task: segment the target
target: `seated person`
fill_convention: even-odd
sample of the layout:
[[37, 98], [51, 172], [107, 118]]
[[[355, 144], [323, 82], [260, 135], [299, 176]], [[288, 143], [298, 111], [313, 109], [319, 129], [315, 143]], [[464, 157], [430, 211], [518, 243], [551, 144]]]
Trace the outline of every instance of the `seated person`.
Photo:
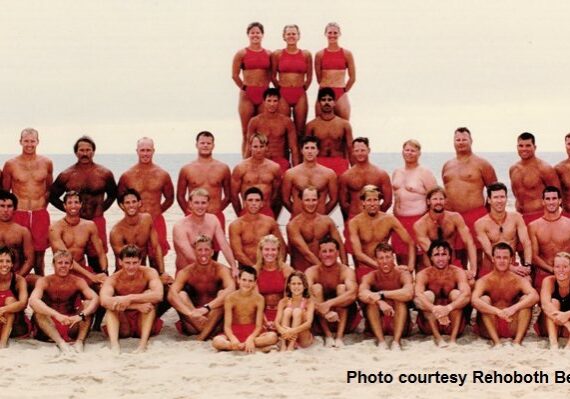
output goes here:
[[287, 279], [285, 296], [279, 301], [275, 323], [275, 326], [281, 338], [281, 351], [292, 351], [298, 346], [305, 348], [309, 346], [313, 343], [314, 338], [311, 332], [311, 327], [313, 322], [315, 305], [310, 296], [308, 283], [305, 274], [299, 271], [295, 271], [289, 275]]
[[65, 250], [60, 250], [55, 252], [53, 259], [54, 274], [39, 279], [30, 297], [29, 303], [34, 312], [32, 319], [37, 328], [36, 339], [54, 341], [62, 352], [70, 352], [71, 348], [67, 343], [75, 339], [75, 349], [79, 352], [83, 351], [84, 342], [89, 332], [93, 315], [99, 304], [99, 299], [97, 295], [87, 284], [85, 280], [70, 273], [73, 260], [71, 253]]
[[500, 338], [514, 338], [514, 344], [521, 345], [530, 323], [532, 314], [532, 307], [539, 301], [539, 295], [527, 279], [509, 270], [513, 262], [514, 251], [509, 245], [503, 242], [499, 242], [493, 246], [492, 252], [493, 258], [493, 271], [478, 280], [475, 285], [472, 296], [472, 305], [478, 310], [476, 331], [483, 337], [492, 339], [494, 345], [500, 344]]
[[471, 293], [466, 273], [463, 269], [451, 264], [452, 249], [448, 241], [436, 240], [430, 244], [427, 253], [431, 266], [424, 269], [416, 275], [414, 303], [418, 309], [418, 316], [417, 323], [420, 330], [425, 334], [432, 334], [436, 345], [443, 347], [447, 345], [443, 339], [442, 334], [450, 334], [449, 342], [455, 345], [457, 336], [462, 333], [467, 323], [463, 313], [463, 308], [469, 304]]
[[386, 333], [394, 336], [392, 346], [397, 349], [402, 349], [400, 340], [404, 332], [408, 333], [410, 329], [410, 321], [407, 303], [413, 299], [414, 290], [412, 277], [408, 270], [407, 266], [396, 266], [394, 253], [392, 246], [386, 243], [381, 243], [376, 246], [375, 253], [378, 269], [364, 276], [359, 287], [359, 298], [365, 307], [365, 315], [379, 347], [384, 349], [388, 348], [384, 337]]
[[162, 321], [156, 317], [156, 304], [163, 299], [163, 286], [157, 271], [141, 265], [143, 253], [136, 245], [126, 245], [120, 251], [117, 259], [120, 270], [107, 279], [100, 290], [100, 298], [101, 304], [106, 310], [106, 328], [111, 344], [112, 351], [116, 353], [120, 352], [119, 338], [140, 337], [140, 342], [136, 352], [142, 352], [146, 350], [149, 338], [151, 334], [155, 335], [159, 333], [162, 326]]
[[212, 342], [212, 346], [219, 351], [243, 351], [247, 353], [253, 353], [257, 349], [266, 350], [277, 342], [278, 338], [276, 332], [263, 332], [263, 320], [264, 300], [262, 295], [257, 292], [256, 287], [257, 271], [252, 267], [248, 266], [244, 266], [239, 270], [238, 283], [238, 290], [228, 295], [224, 302], [224, 333], [215, 337]]

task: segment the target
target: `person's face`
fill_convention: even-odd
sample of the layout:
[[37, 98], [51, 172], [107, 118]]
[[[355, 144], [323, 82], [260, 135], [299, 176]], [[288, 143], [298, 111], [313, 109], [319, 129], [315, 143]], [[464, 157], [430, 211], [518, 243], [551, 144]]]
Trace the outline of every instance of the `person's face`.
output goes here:
[[141, 262], [140, 258], [136, 257], [126, 257], [123, 259], [119, 259], [119, 262], [121, 267], [127, 274], [127, 275], [131, 276], [135, 275], [138, 269], [141, 264]]
[[64, 203], [64, 207], [65, 211], [68, 216], [79, 216], [81, 208], [81, 202], [79, 197], [77, 196], [69, 196]]
[[292, 295], [295, 296], [300, 296], [303, 294], [304, 288], [303, 282], [300, 277], [296, 276], [293, 276], [290, 281], [289, 284], [289, 291], [290, 289]]
[[567, 155], [570, 157], [570, 138], [566, 138], [565, 141], [565, 147]]
[[214, 141], [212, 137], [204, 136], [202, 134], [196, 143], [196, 147], [199, 155], [202, 156], [209, 156], [212, 154], [214, 147]]
[[427, 199], [427, 205], [429, 209], [436, 213], [441, 213], [443, 212], [445, 208], [446, 198], [441, 192], [436, 192], [430, 197], [432, 198]]
[[555, 278], [559, 282], [567, 281], [570, 277], [570, 260], [566, 258], [560, 257], [554, 257], [553, 271]]
[[242, 272], [238, 280], [239, 288], [242, 290], [246, 291], [250, 291], [254, 288], [256, 283], [255, 278], [252, 274], [246, 272]]
[[533, 144], [531, 139], [526, 140], [522, 140], [520, 138], [517, 142], [517, 150], [519, 157], [523, 160], [530, 159], [534, 157], [536, 148], [535, 144]]
[[548, 192], [544, 194], [543, 199], [543, 206], [547, 213], [557, 213], [561, 204], [561, 198], [559, 198], [558, 193], [554, 192]]
[[79, 163], [86, 164], [93, 162], [94, 152], [93, 148], [90, 143], [81, 141], [78, 144], [76, 155], [77, 158]]
[[135, 216], [138, 212], [142, 206], [142, 202], [140, 200], [139, 201], [135, 195], [130, 194], [125, 196], [123, 203], [122, 202], [121, 207], [127, 216]]
[[410, 144], [406, 144], [403, 149], [402, 151], [402, 155], [405, 162], [410, 163], [417, 163], [421, 154], [420, 150], [414, 146]]
[[512, 262], [512, 258], [509, 249], [496, 249], [493, 254], [493, 261], [495, 269], [502, 272], [508, 271]]
[[376, 262], [377, 260], [379, 270], [384, 273], [388, 273], [392, 271], [394, 267], [394, 256], [393, 252], [387, 251], [377, 251], [375, 257], [376, 255]]
[[325, 31], [325, 35], [329, 44], [336, 43], [341, 34], [338, 28], [333, 26], [329, 26]]
[[324, 266], [329, 267], [335, 265], [337, 261], [339, 252], [334, 243], [323, 243], [325, 244], [320, 244], [319, 249], [319, 258]]
[[368, 160], [370, 152], [370, 148], [365, 144], [360, 142], [355, 142], [353, 146], [353, 156], [356, 162], [365, 162]]
[[322, 112], [326, 113], [330, 113], [334, 111], [335, 101], [332, 96], [328, 95], [323, 95], [318, 101]]
[[6, 276], [7, 275], [11, 272], [13, 265], [10, 255], [6, 253], [2, 254], [0, 254], [0, 275]]
[[248, 213], [253, 214], [257, 214], [261, 209], [263, 205], [263, 202], [260, 195], [255, 193], [251, 193], [253, 194], [249, 194], [245, 200], [245, 207]]
[[507, 196], [505, 191], [503, 190], [499, 190], [495, 191], [492, 191], [488, 200], [490, 206], [494, 211], [499, 212], [501, 213], [505, 211], [507, 202]]
[[454, 135], [454, 145], [456, 152], [466, 152], [471, 151], [472, 141], [470, 134], [462, 132], [456, 132]]
[[258, 138], [254, 138], [251, 142], [250, 149], [251, 147], [251, 154], [252, 158], [259, 159], [263, 159], [266, 155], [266, 153], [267, 147], [265, 143], [261, 143], [259, 139]]
[[318, 203], [318, 194], [316, 190], [304, 190], [302, 197], [302, 207], [305, 212], [311, 214], [315, 213], [317, 211]]
[[199, 195], [194, 195], [190, 201], [189, 202], [189, 208], [192, 213], [198, 216], [201, 216], [205, 214], [209, 205], [209, 201], [208, 197]]
[[71, 257], [65, 256], [61, 256], [54, 260], [54, 261], [53, 265], [55, 274], [60, 277], [64, 277], [68, 275], [70, 271], [72, 265], [72, 261]]
[[318, 148], [316, 143], [312, 142], [308, 142], [303, 145], [302, 150], [303, 159], [307, 161], [315, 161], [316, 158], [318, 154]]
[[251, 44], [260, 44], [262, 40], [264, 35], [259, 27], [252, 27], [247, 33], [249, 40]]
[[143, 164], [147, 164], [151, 163], [153, 159], [153, 155], [155, 151], [154, 147], [151, 141], [145, 140], [140, 142], [137, 146], [137, 150], [136, 150], [138, 158], [139, 163]]
[[201, 265], [205, 265], [209, 264], [213, 253], [213, 250], [210, 244], [201, 242], [196, 245], [195, 250], [196, 262]]
[[39, 143], [39, 139], [37, 137], [34, 133], [25, 133], [20, 139], [20, 143], [22, 147], [23, 153], [28, 155], [32, 155], [36, 153], [36, 149]]
[[283, 38], [285, 42], [289, 45], [293, 45], [297, 43], [298, 42], [300, 37], [299, 33], [297, 29], [293, 27], [289, 27], [287, 28], [286, 28], [283, 34]]
[[8, 222], [12, 220], [13, 215], [15, 208], [14, 210], [14, 205], [12, 200], [11, 199], [8, 199], [4, 200], [0, 200], [0, 221], [4, 222]]
[[277, 96], [269, 95], [271, 96], [267, 96], [264, 100], [264, 109], [266, 112], [273, 113], [277, 112], [279, 103], [279, 99]]
[[362, 203], [362, 206], [369, 216], [374, 216], [379, 212], [380, 208], [380, 198], [379, 193], [375, 192], [367, 192], [365, 198]]
[[443, 269], [449, 265], [451, 260], [450, 254], [446, 248], [440, 247], [434, 249], [430, 258], [432, 264], [435, 268], [439, 269]]
[[275, 263], [278, 257], [279, 251], [279, 245], [275, 243], [271, 242], [265, 242], [261, 248], [261, 252], [264, 263]]

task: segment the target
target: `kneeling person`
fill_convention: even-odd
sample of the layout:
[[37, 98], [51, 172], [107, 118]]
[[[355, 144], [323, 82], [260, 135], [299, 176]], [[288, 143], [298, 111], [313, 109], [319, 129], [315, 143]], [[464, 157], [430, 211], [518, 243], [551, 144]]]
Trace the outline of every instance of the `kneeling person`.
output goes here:
[[38, 327], [36, 338], [42, 340], [53, 340], [62, 352], [69, 352], [71, 347], [66, 343], [75, 339], [75, 347], [78, 351], [82, 351], [84, 342], [90, 330], [92, 316], [99, 304], [99, 299], [97, 295], [87, 284], [84, 279], [70, 274], [73, 260], [71, 253], [64, 250], [55, 251], [53, 258], [54, 274], [39, 279], [30, 297], [29, 303], [34, 312], [32, 320]]
[[412, 300], [414, 291], [412, 276], [408, 271], [406, 266], [396, 267], [392, 245], [381, 243], [375, 247], [375, 257], [378, 264], [377, 270], [364, 276], [359, 287], [359, 298], [365, 306], [365, 315], [376, 338], [378, 346], [387, 348], [385, 341], [384, 334], [391, 334], [394, 338], [392, 346], [398, 349], [402, 348], [400, 340], [405, 331], [409, 331], [409, 315], [407, 302]]
[[162, 321], [156, 318], [156, 304], [163, 299], [163, 285], [156, 270], [142, 266], [142, 252], [136, 245], [127, 245], [122, 248], [118, 255], [119, 270], [105, 281], [100, 291], [101, 305], [107, 309], [106, 316], [106, 326], [112, 349], [116, 353], [120, 352], [119, 338], [140, 337], [140, 344], [135, 352], [141, 352], [146, 350], [150, 334], [157, 335], [162, 326]]
[[513, 263], [514, 251], [508, 244], [501, 242], [494, 245], [492, 250], [494, 270], [477, 281], [472, 296], [472, 304], [478, 310], [477, 325], [481, 337], [492, 339], [494, 345], [498, 345], [501, 338], [514, 338], [513, 343], [520, 345], [528, 329], [532, 314], [532, 307], [539, 301], [539, 296], [528, 280], [510, 271], [511, 264]]
[[418, 309], [418, 328], [425, 334], [432, 334], [436, 345], [441, 345], [445, 343], [441, 334], [450, 334], [450, 343], [455, 343], [458, 335], [462, 333], [466, 325], [466, 321], [462, 311], [469, 302], [471, 293], [466, 272], [462, 269], [451, 264], [452, 249], [448, 241], [436, 240], [431, 243], [427, 253], [432, 266], [426, 268], [417, 274], [416, 278], [414, 303]]
[[262, 349], [266, 349], [277, 342], [278, 338], [276, 332], [263, 332], [264, 299], [262, 295], [258, 293], [256, 289], [257, 272], [253, 267], [245, 266], [240, 269], [238, 280], [239, 289], [228, 295], [225, 300], [224, 305], [224, 334], [219, 335], [213, 339], [212, 346], [216, 349], [222, 351], [244, 351], [248, 353], [254, 352], [256, 348]]

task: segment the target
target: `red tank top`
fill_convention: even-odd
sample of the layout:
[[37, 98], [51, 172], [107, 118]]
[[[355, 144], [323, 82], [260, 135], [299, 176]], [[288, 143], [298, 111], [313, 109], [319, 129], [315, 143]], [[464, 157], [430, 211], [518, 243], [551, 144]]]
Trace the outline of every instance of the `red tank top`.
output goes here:
[[269, 271], [262, 269], [259, 273], [257, 282], [259, 293], [263, 295], [278, 294], [283, 294], [285, 285], [285, 279], [284, 275], [282, 271], [278, 269]]
[[348, 65], [343, 49], [342, 48], [338, 51], [333, 52], [326, 49], [325, 48], [321, 62], [321, 68], [325, 70], [342, 70], [346, 69]]
[[294, 54], [290, 54], [285, 49], [281, 52], [278, 63], [278, 68], [279, 72], [286, 73], [303, 73], [303, 74], [307, 72], [307, 66], [303, 52], [300, 50]]
[[260, 51], [254, 51], [246, 48], [246, 53], [242, 59], [241, 67], [245, 70], [260, 69], [270, 69], [270, 57], [264, 49]]

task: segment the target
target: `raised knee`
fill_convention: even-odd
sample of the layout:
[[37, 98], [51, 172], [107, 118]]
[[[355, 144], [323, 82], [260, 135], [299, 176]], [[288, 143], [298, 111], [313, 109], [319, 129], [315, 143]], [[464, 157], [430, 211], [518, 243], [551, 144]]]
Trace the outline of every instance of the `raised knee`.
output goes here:
[[321, 296], [323, 293], [323, 288], [321, 284], [316, 283], [311, 286], [311, 293], [316, 296]]
[[344, 293], [348, 290], [347, 289], [345, 284], [339, 284], [336, 289], [337, 295], [339, 295]]

